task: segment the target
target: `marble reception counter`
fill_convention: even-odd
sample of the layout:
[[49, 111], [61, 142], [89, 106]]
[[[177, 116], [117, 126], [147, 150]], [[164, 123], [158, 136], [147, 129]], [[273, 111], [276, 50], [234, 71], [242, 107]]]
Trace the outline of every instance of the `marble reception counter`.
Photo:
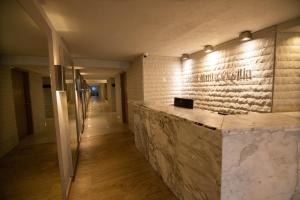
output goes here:
[[134, 130], [136, 146], [151, 164], [155, 171], [160, 174], [165, 183], [179, 199], [190, 200], [269, 200], [300, 200], [300, 112], [282, 113], [251, 113], [244, 115], [221, 115], [208, 111], [196, 109], [192, 110], [170, 106], [147, 105], [132, 103], [134, 110]]

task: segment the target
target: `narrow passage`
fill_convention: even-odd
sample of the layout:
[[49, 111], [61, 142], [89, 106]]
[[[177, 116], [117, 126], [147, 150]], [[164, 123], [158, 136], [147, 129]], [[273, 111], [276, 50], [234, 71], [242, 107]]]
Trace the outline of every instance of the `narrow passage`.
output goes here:
[[118, 121], [115, 112], [109, 112], [107, 103], [100, 100], [93, 96], [90, 101], [86, 129], [82, 137], [77, 173], [71, 189], [70, 198], [72, 200], [130, 200], [176, 200], [176, 198], [163, 182], [140, 152], [134, 147], [134, 136], [125, 125]]

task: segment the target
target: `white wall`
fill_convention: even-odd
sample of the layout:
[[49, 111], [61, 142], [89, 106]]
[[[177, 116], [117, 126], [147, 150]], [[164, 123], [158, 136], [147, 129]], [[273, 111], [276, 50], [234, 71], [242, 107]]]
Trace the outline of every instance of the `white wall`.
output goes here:
[[179, 58], [175, 57], [153, 56], [151, 55], [143, 59], [143, 83], [144, 99], [145, 103], [173, 104], [175, 96], [180, 96], [181, 92], [181, 62]]
[[130, 102], [133, 101], [143, 101], [144, 99], [143, 86], [143, 59], [142, 57], [138, 57], [137, 59], [132, 62], [130, 67], [127, 70], [127, 90], [128, 110], [128, 122], [129, 128], [132, 132], [133, 130], [133, 107]]
[[15, 111], [13, 92], [12, 85], [11, 71], [9, 67], [0, 67], [0, 122], [0, 157], [1, 157], [7, 153], [18, 144], [18, 138]]
[[133, 108], [130, 102], [135, 101], [143, 101], [147, 103], [172, 104], [175, 96], [180, 96], [181, 84], [181, 64], [180, 59], [175, 57], [155, 56], [150, 56], [146, 57], [148, 58], [139, 57], [133, 61], [130, 67], [127, 71], [127, 87], [128, 109], [128, 118], [129, 128], [133, 131]]

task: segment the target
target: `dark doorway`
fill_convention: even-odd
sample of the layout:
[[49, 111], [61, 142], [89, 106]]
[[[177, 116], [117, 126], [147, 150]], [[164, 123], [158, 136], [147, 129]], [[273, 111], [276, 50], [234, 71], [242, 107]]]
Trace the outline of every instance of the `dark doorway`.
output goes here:
[[12, 82], [14, 98], [15, 109], [17, 126], [19, 139], [22, 139], [28, 135], [33, 133], [33, 129], [32, 118], [29, 88], [29, 76], [27, 72], [21, 71], [17, 69], [13, 69], [12, 72]]
[[128, 111], [127, 94], [127, 76], [125, 71], [123, 74], [122, 72], [120, 77], [121, 81], [121, 92], [122, 108], [122, 115], [123, 121], [124, 123], [128, 123]]
[[96, 86], [90, 86], [91, 94], [91, 96], [99, 96], [99, 92], [98, 89], [100, 89]]

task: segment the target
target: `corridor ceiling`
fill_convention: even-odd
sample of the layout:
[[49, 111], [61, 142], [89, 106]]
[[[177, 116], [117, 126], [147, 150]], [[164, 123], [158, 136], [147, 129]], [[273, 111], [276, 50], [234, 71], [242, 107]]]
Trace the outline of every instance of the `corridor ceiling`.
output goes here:
[[300, 0], [250, 0], [246, 1], [242, 0], [87, 0], [83, 1], [79, 0], [39, 0], [39, 2], [57, 31], [62, 36], [70, 50], [73, 57], [82, 58], [91, 58], [95, 59], [129, 61], [140, 53], [147, 52], [154, 55], [171, 56], [179, 56], [183, 53], [191, 53], [202, 49], [203, 45], [210, 44], [215, 45], [237, 37], [239, 33], [244, 30], [249, 30], [254, 31], [300, 16]]
[[16, 0], [2, 0], [0, 6], [0, 27], [1, 31], [0, 36], [0, 55], [11, 56], [48, 56], [48, 42], [46, 34], [42, 32], [32, 19], [24, 10]]
[[15, 0], [2, 0], [0, 6], [0, 27], [1, 31], [0, 36], [0, 62], [1, 66], [8, 66], [15, 67], [34, 72], [38, 73], [44, 76], [49, 76], [48, 51], [48, 40], [46, 34], [39, 29], [39, 28], [29, 15], [28, 15], [20, 4]]

